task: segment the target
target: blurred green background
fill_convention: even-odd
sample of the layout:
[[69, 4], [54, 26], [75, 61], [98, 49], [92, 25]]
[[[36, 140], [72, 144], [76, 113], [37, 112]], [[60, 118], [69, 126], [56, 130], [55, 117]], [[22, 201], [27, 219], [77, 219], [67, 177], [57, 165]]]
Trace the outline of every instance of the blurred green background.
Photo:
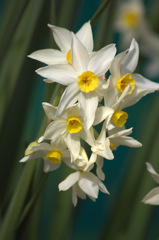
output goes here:
[[[150, 162], [158, 172], [159, 170], [159, 92], [154, 93], [145, 97], [136, 104], [128, 109], [129, 119], [126, 126], [128, 128], [133, 126], [133, 137], [142, 142], [144, 147], [137, 149], [129, 149], [125, 147], [119, 147], [115, 153], [115, 160], [104, 162], [104, 171], [106, 175], [105, 183], [110, 193], [110, 196], [100, 193], [96, 203], [86, 200], [79, 200], [77, 207], [73, 207], [71, 201], [71, 190], [59, 193], [57, 186], [71, 171], [64, 166], [46, 176], [42, 171], [42, 160], [34, 161], [27, 164], [22, 164], [18, 161], [23, 157], [24, 151], [28, 144], [38, 138], [43, 132], [47, 124], [47, 120], [44, 116], [41, 103], [45, 101], [52, 102], [60, 88], [57, 84], [46, 85], [34, 70], [44, 65], [26, 57], [35, 50], [47, 48], [56, 48], [51, 32], [47, 26], [48, 23], [67, 28], [75, 32], [87, 21], [90, 20], [103, 1], [99, 0], [12, 0], [0, 1], [1, 6], [0, 57], [0, 151], [0, 206], [1, 240], [8, 240], [16, 239], [21, 240], [86, 240], [157, 240], [159, 236], [159, 207], [154, 207], [143, 204], [141, 200], [155, 184], [146, 168], [145, 162]], [[115, 28], [116, 15], [122, 0], [110, 0], [108, 5], [99, 18], [94, 23], [93, 30], [95, 51], [109, 43], [115, 43], [120, 47], [120, 35]], [[155, 33], [159, 35], [159, 2], [155, 0], [144, 1], [146, 19]], [[146, 60], [141, 54], [138, 70], [142, 75]], [[159, 76], [150, 79], [159, 83]]]

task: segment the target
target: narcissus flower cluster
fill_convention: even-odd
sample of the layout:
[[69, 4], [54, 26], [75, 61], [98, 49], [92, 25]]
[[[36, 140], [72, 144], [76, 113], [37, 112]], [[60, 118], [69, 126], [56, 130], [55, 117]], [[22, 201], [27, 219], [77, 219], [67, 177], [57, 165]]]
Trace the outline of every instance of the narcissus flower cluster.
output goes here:
[[[41, 68], [36, 71], [39, 75], [43, 77], [48, 84], [55, 82], [65, 86], [65, 89], [60, 99], [58, 107], [46, 102], [42, 104], [45, 112], [50, 122], [43, 135], [36, 141], [30, 144], [25, 152], [25, 157], [19, 161], [24, 162], [41, 157], [44, 159], [44, 172], [56, 170], [63, 162], [74, 171], [58, 185], [60, 191], [65, 191], [72, 187], [72, 200], [75, 207], [78, 198], [85, 199], [87, 195], [91, 200], [95, 201], [98, 197], [99, 190], [105, 193], [110, 194], [103, 183], [105, 179], [105, 175], [102, 169], [105, 161], [114, 159], [114, 151], [118, 146], [123, 145], [131, 147], [141, 147], [141, 143], [129, 136], [132, 132], [132, 128], [126, 130], [125, 125], [128, 120], [128, 114], [123, 110], [139, 101], [145, 95], [159, 89], [159, 84], [153, 82], [134, 72], [138, 62], [139, 52], [138, 45], [134, 38], [132, 41], [128, 50], [116, 55], [116, 44], [111, 44], [102, 48], [98, 51], [93, 51], [93, 37], [90, 22], [86, 22], [76, 34], [64, 28], [49, 25], [55, 41], [59, 48], [59, 50], [50, 49], [40, 50], [32, 53], [29, 57], [47, 64], [47, 66]], [[110, 76], [106, 80], [106, 73]]]

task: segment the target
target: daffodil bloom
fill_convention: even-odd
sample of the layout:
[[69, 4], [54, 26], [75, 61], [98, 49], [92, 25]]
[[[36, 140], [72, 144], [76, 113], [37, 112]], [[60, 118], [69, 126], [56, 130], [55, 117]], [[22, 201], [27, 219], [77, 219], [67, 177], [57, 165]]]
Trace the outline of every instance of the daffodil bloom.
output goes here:
[[74, 105], [68, 109], [64, 110], [61, 114], [56, 117], [56, 112], [57, 108], [53, 107], [52, 105], [47, 103], [43, 103], [43, 105], [45, 112], [49, 119], [53, 120], [48, 126], [43, 136], [42, 140], [46, 139], [50, 140], [54, 140], [57, 139], [61, 136], [64, 140], [66, 144], [74, 158], [75, 159], [78, 157], [80, 149], [81, 143], [80, 145], [80, 140], [81, 138], [89, 144], [91, 145], [94, 144], [94, 139], [92, 138], [91, 129], [89, 130], [86, 129], [85, 124], [80, 114], [79, 105], [79, 104]]
[[109, 103], [111, 100], [111, 104], [116, 102], [117, 100], [121, 95], [127, 86], [130, 85], [130, 90], [125, 97], [123, 101], [122, 108], [124, 108], [130, 106], [134, 104], [144, 96], [149, 93], [159, 90], [159, 84], [151, 81], [143, 77], [142, 75], [133, 73], [137, 65], [138, 61], [139, 54], [139, 50], [137, 42], [133, 39], [128, 50], [117, 55], [114, 59], [111, 65], [110, 72], [111, 73], [110, 78], [110, 82], [109, 89], [106, 93], [110, 96]]
[[[53, 36], [57, 45], [60, 49], [60, 50], [49, 49], [45, 49], [36, 51], [29, 55], [30, 58], [35, 59], [48, 65], [63, 64], [71, 64], [72, 60], [71, 59], [71, 46], [72, 36], [71, 31], [67, 30], [67, 29], [55, 26], [49, 24], [48, 26], [49, 26], [53, 34]], [[89, 53], [91, 53], [93, 49], [93, 40], [92, 31], [90, 23], [90, 21], [87, 21], [81, 28], [76, 34], [76, 35], [80, 40]]]
[[[141, 201], [147, 204], [155, 205], [159, 205], [159, 186], [154, 188], [144, 197], [145, 198]], [[155, 181], [155, 182], [159, 184], [159, 175], [154, 169], [150, 163], [146, 163], [147, 167], [147, 169], [150, 173], [152, 177]]]
[[124, 90], [120, 96], [119, 98], [111, 96], [109, 93], [111, 93], [106, 91], [104, 98], [104, 100], [105, 106], [104, 106], [97, 108], [96, 113], [95, 119], [93, 125], [96, 125], [100, 123], [105, 120], [106, 124], [106, 128], [109, 130], [115, 127], [119, 127], [120, 128], [124, 126], [127, 120], [128, 116], [128, 115], [126, 112], [122, 111], [123, 107], [126, 107], [125, 102], [123, 101], [125, 97], [130, 92], [131, 88], [131, 87], [129, 84]]
[[148, 23], [145, 27], [143, 34], [141, 50], [145, 56], [146, 56], [148, 60], [143, 69], [147, 76], [154, 78], [159, 76], [159, 39], [159, 35], [152, 30], [149, 25]]
[[119, 10], [117, 18], [118, 18], [117, 25], [118, 29], [123, 32], [130, 31], [134, 31], [140, 28], [142, 20], [143, 20], [144, 11], [144, 7], [141, 0], [129, 0], [122, 4], [121, 3]]
[[128, 136], [129, 135], [132, 133], [132, 128], [128, 129], [117, 130], [117, 128], [112, 128], [107, 134], [109, 136], [106, 136], [106, 130], [107, 131], [105, 122], [104, 121], [102, 129], [96, 141], [99, 143], [91, 147], [91, 151], [96, 154], [108, 160], [110, 160], [114, 158], [112, 151], [117, 149], [118, 146], [122, 145], [132, 147], [141, 147], [142, 145], [142, 144], [133, 138]]
[[64, 65], [60, 64], [52, 66], [44, 67], [37, 70], [38, 74], [53, 81], [61, 84], [67, 86], [61, 98], [58, 108], [57, 115], [61, 114], [63, 110], [73, 105], [77, 100], [80, 104], [80, 109], [87, 128], [90, 128], [94, 120], [95, 114], [99, 99], [101, 99], [101, 93], [103, 89], [102, 84], [106, 83], [99, 77], [104, 75], [108, 70], [116, 52], [116, 49], [114, 44], [109, 45], [94, 53], [90, 55], [85, 47], [77, 37], [77, 36], [72, 33], [71, 56], [72, 61], [72, 65]]
[[110, 148], [112, 151], [117, 149], [117, 147], [121, 145], [130, 147], [134, 148], [138, 147], [137, 148], [142, 146], [142, 144], [140, 142], [133, 138], [128, 136], [129, 135], [132, 133], [132, 128], [128, 129], [125, 129], [120, 131], [116, 131], [116, 129], [112, 129], [112, 130], [108, 132], [109, 134], [108, 138], [110, 142]]
[[22, 162], [26, 162], [32, 160], [32, 159], [43, 158], [44, 162], [44, 172], [49, 172], [55, 170], [60, 167], [61, 163], [62, 160], [65, 159], [69, 158], [70, 160], [70, 152], [68, 151], [66, 146], [61, 138], [57, 139], [59, 140], [53, 141], [49, 144], [49, 143], [42, 142], [44, 143], [36, 143], [34, 142], [30, 144], [29, 145], [25, 152], [25, 157], [24, 157], [19, 161]]
[[86, 198], [86, 194], [91, 200], [95, 201], [98, 197], [99, 190], [100, 190], [105, 193], [109, 194], [104, 184], [99, 180], [97, 176], [96, 176], [92, 173], [90, 171], [93, 167], [96, 160], [96, 155], [92, 154], [89, 160], [87, 155], [84, 149], [82, 148], [81, 147], [79, 157], [75, 161], [71, 161], [71, 162], [67, 160], [65, 162], [68, 166], [76, 170], [78, 170], [77, 171], [71, 174], [63, 181], [58, 186], [60, 191], [65, 191], [72, 187], [72, 201], [74, 206], [78, 205], [77, 204], [77, 197], [84, 199]]
[[134, 37], [139, 40], [142, 38], [142, 35], [145, 23], [144, 14], [145, 10], [144, 5], [142, 2], [142, 0], [127, 0], [129, 1], [125, 1], [119, 5], [116, 22], [116, 25], [117, 31], [121, 33], [121, 41], [122, 46], [126, 46], [127, 47], [133, 37]]

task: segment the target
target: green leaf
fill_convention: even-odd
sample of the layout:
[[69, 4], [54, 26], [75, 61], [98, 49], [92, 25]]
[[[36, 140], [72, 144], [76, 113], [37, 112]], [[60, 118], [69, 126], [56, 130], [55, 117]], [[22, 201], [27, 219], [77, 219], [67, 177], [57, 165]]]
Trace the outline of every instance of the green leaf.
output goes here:
[[24, 169], [23, 173], [20, 179], [16, 189], [13, 197], [8, 208], [3, 220], [0, 230], [0, 239], [3, 240], [9, 240], [12, 238], [14, 229], [15, 229], [16, 225], [18, 220], [25, 201], [31, 181], [34, 172], [35, 164], [36, 166], [36, 161], [34, 160], [35, 161], [28, 162]]

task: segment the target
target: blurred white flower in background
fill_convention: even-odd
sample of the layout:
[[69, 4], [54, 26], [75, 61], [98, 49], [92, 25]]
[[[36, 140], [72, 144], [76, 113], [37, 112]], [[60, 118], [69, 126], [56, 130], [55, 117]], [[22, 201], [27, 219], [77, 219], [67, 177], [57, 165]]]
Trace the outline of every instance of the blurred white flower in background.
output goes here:
[[[159, 186], [154, 188], [144, 197], [144, 199], [142, 201], [147, 204], [155, 205], [159, 205]], [[159, 175], [154, 169], [150, 163], [146, 163], [147, 167], [147, 169], [150, 173], [152, 177], [155, 181], [155, 182], [159, 184]]]
[[145, 64], [145, 68], [143, 70], [148, 77], [155, 77], [159, 76], [159, 34], [158, 34], [153, 31], [151, 26], [146, 16], [146, 8], [143, 1], [141, 0], [132, 0], [124, 1], [126, 0], [122, 1], [121, 2], [118, 12], [116, 22], [116, 28], [117, 30], [120, 34], [120, 47], [121, 49], [125, 49], [128, 45], [132, 38], [135, 38], [139, 43], [140, 48], [140, 52], [142, 56], [147, 58], [147, 64]]

